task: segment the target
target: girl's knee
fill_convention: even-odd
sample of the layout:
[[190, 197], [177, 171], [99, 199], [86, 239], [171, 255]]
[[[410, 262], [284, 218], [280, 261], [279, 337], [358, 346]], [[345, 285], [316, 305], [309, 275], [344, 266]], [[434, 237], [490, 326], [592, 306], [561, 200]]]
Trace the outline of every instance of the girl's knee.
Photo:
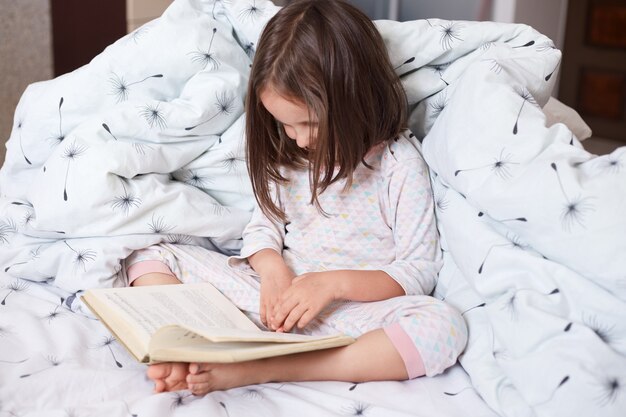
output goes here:
[[412, 303], [416, 308], [412, 308], [410, 313], [401, 320], [404, 329], [413, 340], [422, 357], [426, 376], [436, 376], [455, 364], [459, 356], [463, 351], [467, 342], [468, 333], [466, 324], [463, 318], [455, 308], [444, 302], [431, 297], [420, 297]]

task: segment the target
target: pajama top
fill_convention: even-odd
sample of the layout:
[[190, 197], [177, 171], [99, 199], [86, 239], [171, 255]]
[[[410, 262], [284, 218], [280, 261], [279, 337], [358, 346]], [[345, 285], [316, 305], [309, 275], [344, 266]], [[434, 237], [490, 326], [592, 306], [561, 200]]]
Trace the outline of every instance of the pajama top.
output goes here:
[[312, 272], [342, 269], [383, 271], [399, 283], [407, 295], [429, 294], [434, 288], [441, 263], [441, 257], [435, 220], [434, 203], [427, 166], [421, 155], [419, 143], [408, 130], [398, 137], [384, 142], [369, 151], [364, 160], [374, 169], [368, 168], [362, 163], [356, 168], [350, 188], [344, 192], [345, 179], [332, 184], [317, 198], [325, 214], [320, 212], [311, 201], [308, 170], [283, 170], [283, 175], [290, 180], [287, 184], [276, 186], [276, 204], [285, 212], [287, 221], [283, 223], [270, 219], [257, 207], [243, 233], [243, 245], [240, 256], [229, 258], [229, 264], [234, 267], [251, 270], [245, 259], [262, 249], [269, 248], [277, 251], [296, 275]]

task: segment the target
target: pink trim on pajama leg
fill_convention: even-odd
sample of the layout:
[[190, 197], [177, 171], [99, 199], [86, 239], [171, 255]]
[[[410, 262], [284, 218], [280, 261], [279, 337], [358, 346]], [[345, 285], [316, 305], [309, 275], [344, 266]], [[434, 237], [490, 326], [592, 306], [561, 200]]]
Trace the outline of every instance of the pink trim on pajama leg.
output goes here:
[[425, 375], [425, 367], [421, 356], [411, 339], [404, 330], [399, 323], [395, 323], [383, 329], [400, 355], [405, 365], [409, 379], [411, 379]]
[[149, 273], [161, 273], [169, 275], [175, 276], [170, 269], [166, 264], [160, 261], [156, 260], [146, 260], [144, 261], [140, 261], [134, 264], [127, 268], [127, 273], [129, 281], [129, 286], [137, 279], [142, 276]]

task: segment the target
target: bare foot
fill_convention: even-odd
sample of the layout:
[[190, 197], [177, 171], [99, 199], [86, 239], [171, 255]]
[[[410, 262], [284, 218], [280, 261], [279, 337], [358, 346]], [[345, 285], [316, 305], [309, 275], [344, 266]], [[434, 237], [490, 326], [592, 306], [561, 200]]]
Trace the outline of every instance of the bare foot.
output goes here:
[[166, 363], [162, 363], [150, 365], [147, 372], [148, 377], [155, 382], [154, 392], [157, 393], [168, 391], [174, 391], [186, 389], [188, 388], [186, 378], [189, 373], [189, 364], [185, 363], [180, 363], [168, 362]]
[[188, 385], [188, 389], [195, 395], [203, 395], [210, 392], [268, 382], [270, 381], [266, 373], [258, 371], [261, 370], [257, 367], [267, 360], [262, 359], [253, 361], [245, 362], [221, 364], [209, 363], [192, 363], [189, 367], [189, 373], [186, 379]]

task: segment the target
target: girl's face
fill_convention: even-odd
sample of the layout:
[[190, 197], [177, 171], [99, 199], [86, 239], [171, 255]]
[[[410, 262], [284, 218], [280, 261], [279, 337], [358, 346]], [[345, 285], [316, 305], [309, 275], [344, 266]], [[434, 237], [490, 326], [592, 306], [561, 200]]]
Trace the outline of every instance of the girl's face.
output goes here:
[[287, 136], [296, 142], [300, 148], [314, 148], [314, 140], [317, 135], [317, 128], [318, 124], [317, 120], [312, 113], [311, 117], [315, 118], [310, 120], [309, 111], [305, 104], [299, 101], [291, 101], [280, 95], [272, 88], [265, 88], [260, 95], [260, 99], [263, 105], [270, 114], [282, 125]]

